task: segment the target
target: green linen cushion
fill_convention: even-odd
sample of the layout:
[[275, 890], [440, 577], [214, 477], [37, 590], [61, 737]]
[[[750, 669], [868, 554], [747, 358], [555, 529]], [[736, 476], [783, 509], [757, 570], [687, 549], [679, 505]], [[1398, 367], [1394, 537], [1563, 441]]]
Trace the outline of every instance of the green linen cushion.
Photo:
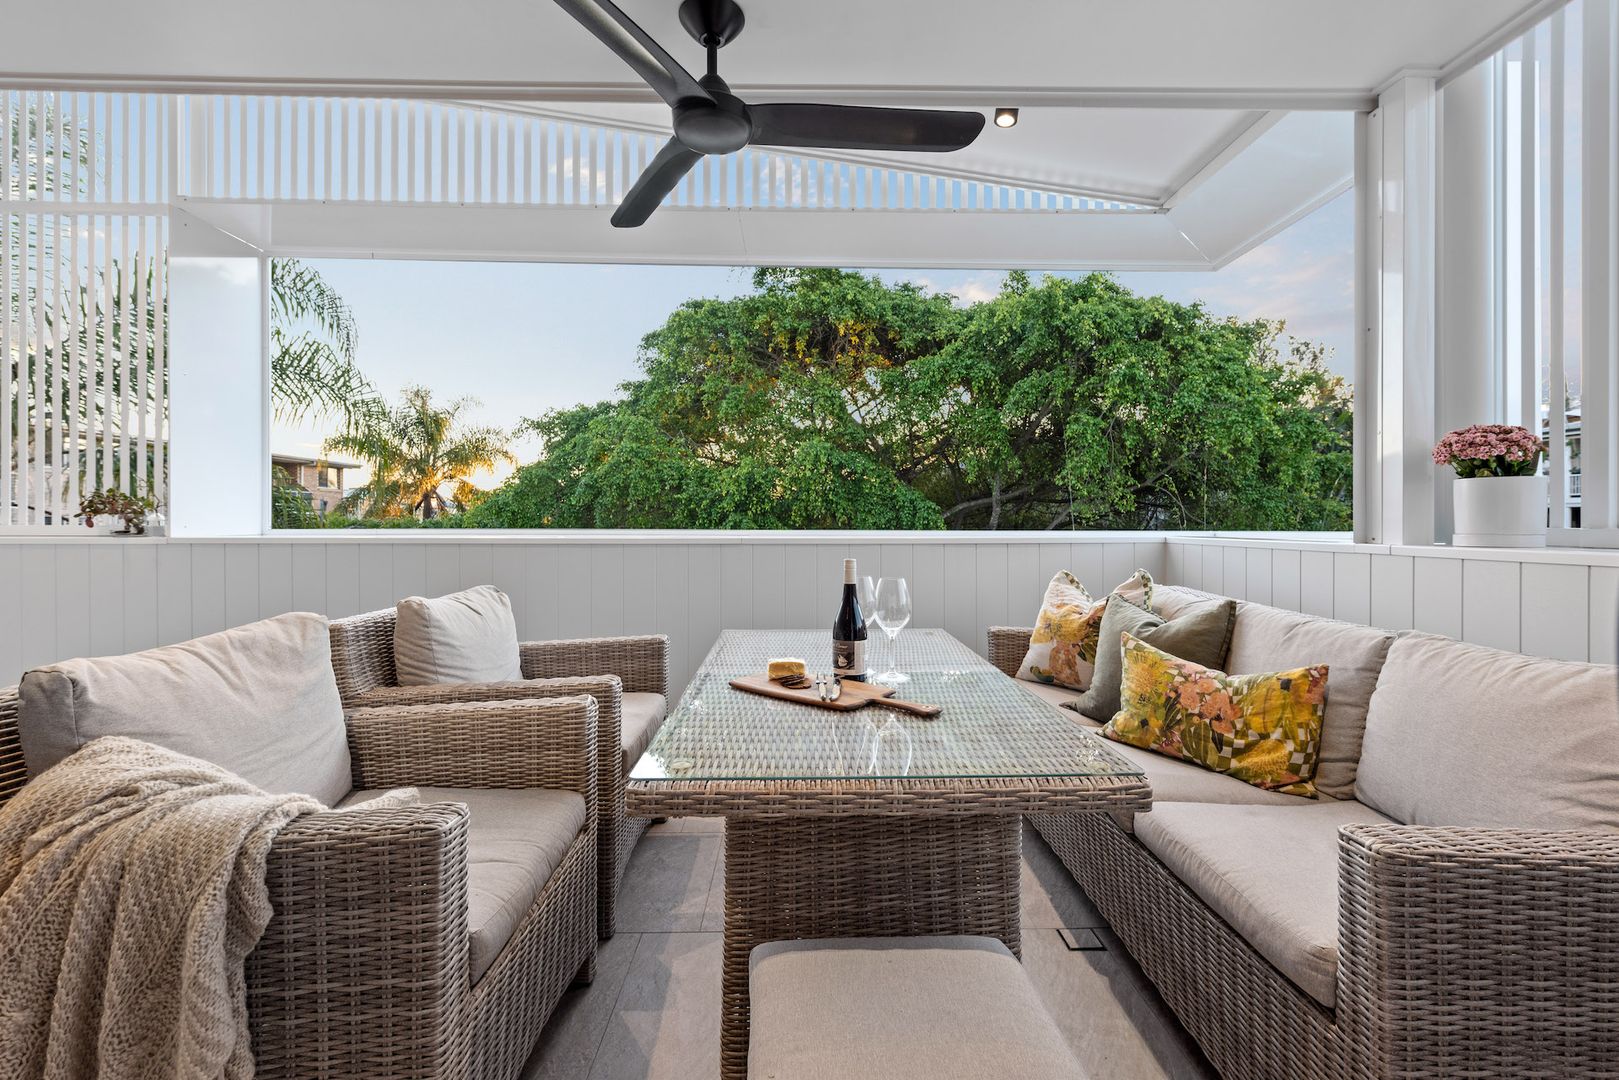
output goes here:
[[1204, 667], [1224, 670], [1236, 615], [1236, 602], [1230, 599], [1201, 601], [1184, 607], [1176, 617], [1166, 620], [1120, 596], [1111, 597], [1101, 619], [1098, 648], [1090, 688], [1079, 698], [1064, 705], [1104, 724], [1120, 710], [1120, 688], [1123, 666], [1121, 651], [1122, 636], [1126, 633], [1175, 656]]

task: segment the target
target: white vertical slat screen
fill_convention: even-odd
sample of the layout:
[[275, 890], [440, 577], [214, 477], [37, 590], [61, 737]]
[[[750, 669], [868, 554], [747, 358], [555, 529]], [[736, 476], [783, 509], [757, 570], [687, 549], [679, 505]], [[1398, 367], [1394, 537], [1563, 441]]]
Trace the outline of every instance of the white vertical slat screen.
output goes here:
[[1547, 436], [1552, 543], [1572, 546], [1619, 547], [1619, 133], [1619, 0], [1574, 0], [1492, 57], [1492, 278], [1494, 387], [1499, 422], [1523, 424]]
[[[215, 199], [270, 199], [594, 206], [616, 204], [662, 145], [662, 137], [511, 112], [488, 106], [411, 100], [272, 98], [233, 96], [187, 97], [180, 113], [196, 126], [196, 151], [209, 166], [182, 176], [178, 194]], [[1119, 202], [949, 178], [921, 172], [849, 165], [828, 159], [749, 149], [733, 156], [704, 158], [668, 198], [668, 205], [826, 209], [988, 209], [1043, 212], [1143, 212], [1143, 208]]]
[[0, 530], [29, 531], [73, 526], [82, 494], [111, 486], [162, 500], [166, 481], [166, 230], [173, 169], [171, 101], [164, 96], [0, 90], [0, 296], [0, 370], [4, 375], [0, 414]]

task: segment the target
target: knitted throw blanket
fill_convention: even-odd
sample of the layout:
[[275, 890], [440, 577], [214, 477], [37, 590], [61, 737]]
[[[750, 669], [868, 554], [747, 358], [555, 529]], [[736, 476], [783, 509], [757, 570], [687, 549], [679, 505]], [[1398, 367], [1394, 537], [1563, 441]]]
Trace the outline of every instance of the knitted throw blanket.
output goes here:
[[0, 810], [0, 1078], [251, 1078], [253, 1069], [246, 1005], [244, 964], [272, 915], [264, 876], [272, 841], [281, 828], [302, 813], [324, 809], [315, 799], [300, 795], [270, 795], [214, 765], [135, 740], [111, 737], [92, 742], [32, 781]]

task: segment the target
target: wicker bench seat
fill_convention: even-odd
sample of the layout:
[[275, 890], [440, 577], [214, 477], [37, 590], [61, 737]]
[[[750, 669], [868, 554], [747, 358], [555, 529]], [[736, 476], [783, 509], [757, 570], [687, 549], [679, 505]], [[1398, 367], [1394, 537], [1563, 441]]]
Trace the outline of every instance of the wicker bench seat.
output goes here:
[[750, 956], [751, 1034], [747, 1073], [751, 1080], [974, 1080], [998, 1076], [1032, 1080], [1080, 1080], [1084, 1073], [1021, 966], [999, 940], [982, 937], [944, 937], [837, 939], [772, 942], [756, 947]]
[[[1140, 763], [1153, 789], [1153, 810], [1134, 817], [1033, 814], [1029, 817], [1226, 1080], [1299, 1076], [1319, 1080], [1389, 1080], [1433, 1076], [1609, 1078], [1619, 1057], [1619, 1012], [1606, 1003], [1619, 973], [1619, 750], [1614, 667], [1536, 658], [1415, 632], [1397, 633], [1239, 601], [1226, 669], [1241, 674], [1325, 663], [1329, 673], [1315, 800], [1259, 791], [1231, 778], [1122, 745], [1115, 748]], [[1014, 676], [1028, 647], [1030, 630], [991, 627], [989, 657]], [[1167, 617], [1210, 594], [1166, 586], [1153, 591], [1154, 608]], [[1024, 684], [1055, 706], [1077, 694]]]

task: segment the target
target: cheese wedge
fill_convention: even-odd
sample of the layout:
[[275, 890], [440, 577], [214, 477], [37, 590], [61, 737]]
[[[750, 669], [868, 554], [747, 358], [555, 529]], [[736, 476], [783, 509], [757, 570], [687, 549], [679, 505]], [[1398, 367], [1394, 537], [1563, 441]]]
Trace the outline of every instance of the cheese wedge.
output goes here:
[[781, 658], [768, 660], [767, 676], [771, 681], [776, 681], [793, 676], [804, 676], [806, 672], [806, 664], [802, 659], [792, 658]]

